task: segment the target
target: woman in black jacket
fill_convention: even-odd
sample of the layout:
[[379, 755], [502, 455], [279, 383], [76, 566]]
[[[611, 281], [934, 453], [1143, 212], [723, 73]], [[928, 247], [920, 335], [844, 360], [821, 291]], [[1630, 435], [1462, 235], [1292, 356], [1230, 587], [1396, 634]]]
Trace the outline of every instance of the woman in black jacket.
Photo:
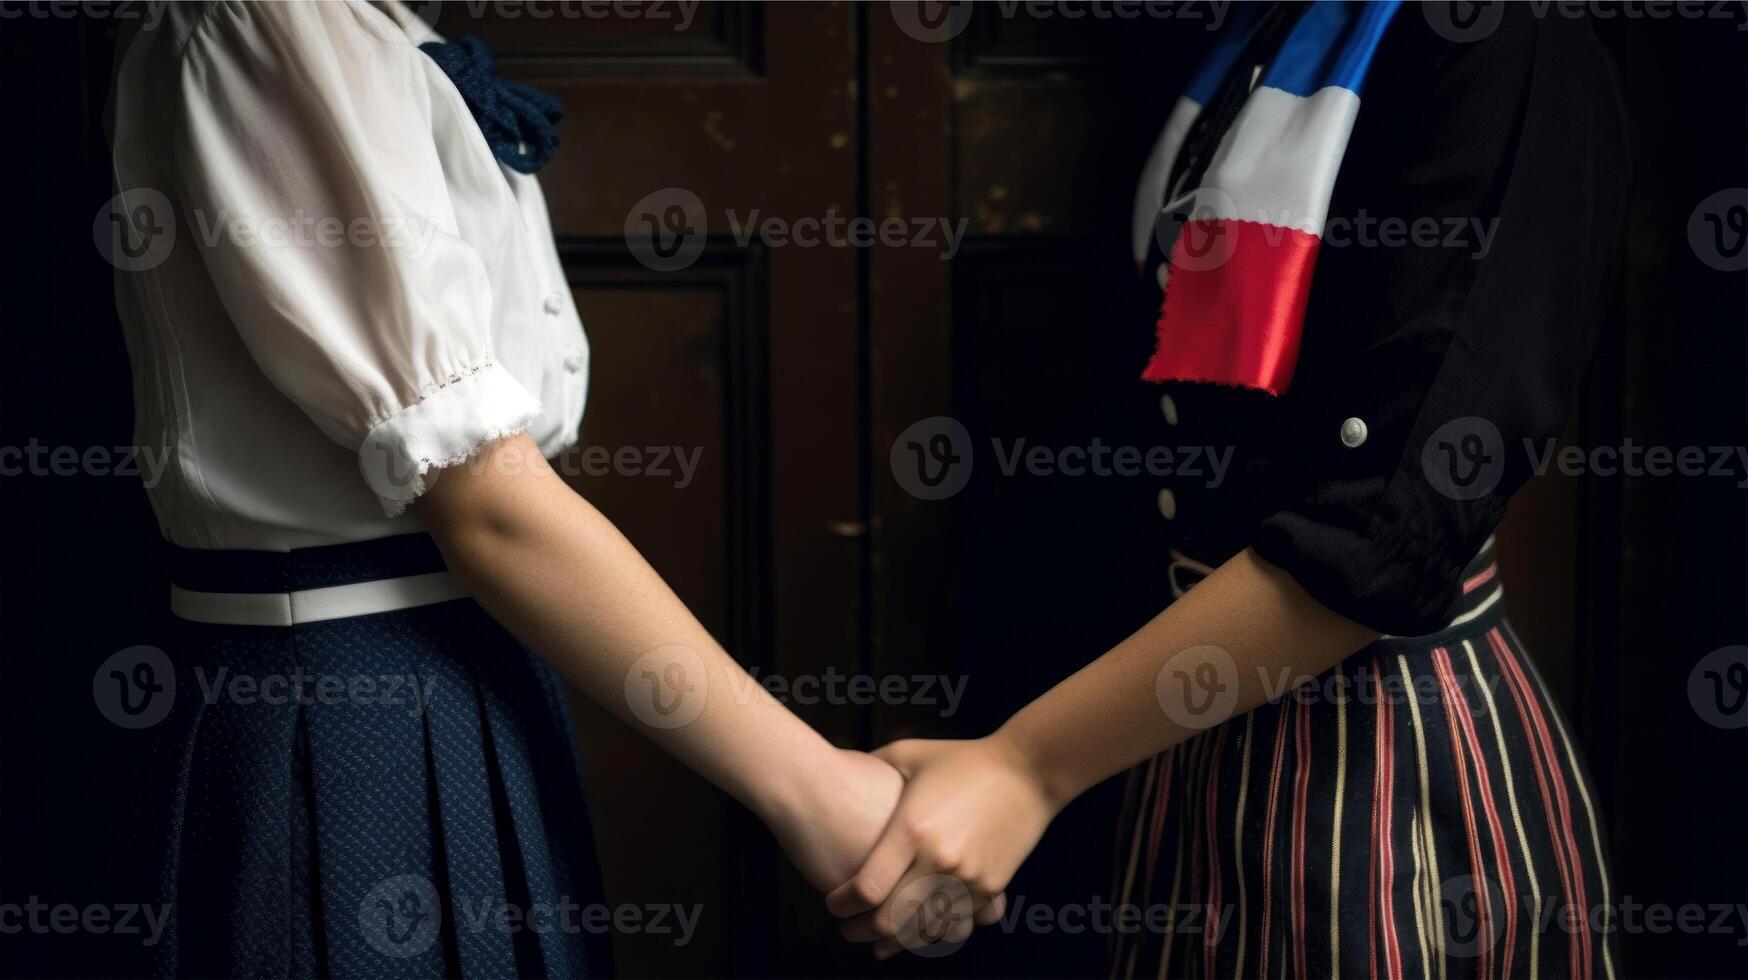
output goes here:
[[[1622, 238], [1627, 154], [1611, 68], [1584, 21], [1498, 4], [1496, 26], [1438, 24], [1417, 9], [1320, 3], [1274, 7], [1221, 46], [1161, 142], [1137, 212], [1168, 219], [1139, 253], [1161, 345], [1145, 376], [1161, 384], [1161, 422], [1181, 444], [1235, 447], [1231, 476], [1219, 487], [1164, 486], [1159, 509], [1173, 531], [1173, 603], [1150, 623], [981, 740], [898, 742], [879, 753], [910, 779], [896, 817], [860, 874], [828, 899], [850, 938], [875, 941], [881, 955], [931, 939], [954, 940], [1001, 914], [1000, 892], [1058, 810], [1087, 787], [1132, 766], [1114, 902], [1144, 911], [1113, 938], [1116, 975], [1614, 975], [1610, 886], [1600, 813], [1568, 728], [1504, 618], [1490, 535], [1545, 444], [1560, 434], [1602, 318]], [[1348, 104], [1350, 133], [1287, 148]]]

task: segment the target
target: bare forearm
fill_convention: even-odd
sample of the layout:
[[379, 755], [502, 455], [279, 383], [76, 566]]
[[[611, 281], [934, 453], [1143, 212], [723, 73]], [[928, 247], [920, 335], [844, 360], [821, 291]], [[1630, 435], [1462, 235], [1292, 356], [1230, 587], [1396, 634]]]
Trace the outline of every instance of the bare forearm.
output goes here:
[[[1281, 692], [1270, 682], [1318, 674], [1376, 638], [1378, 633], [1335, 614], [1312, 598], [1287, 575], [1246, 550], [1224, 565], [1130, 637], [1017, 713], [996, 735], [1038, 776], [1051, 797], [1063, 803], [1100, 781], [1166, 749], [1218, 721], [1249, 710]], [[1167, 667], [1168, 705], [1171, 685], [1212, 680], [1235, 689], [1236, 699], [1223, 717], [1196, 716], [1196, 712], [1166, 709], [1159, 694], [1160, 675]]]
[[488, 612], [579, 689], [636, 727], [664, 749], [766, 818], [788, 805], [802, 778], [825, 769], [834, 749], [754, 682], [723, 650], [616, 527], [554, 474], [525, 437], [488, 447], [488, 456], [468, 467], [445, 473], [417, 507], [454, 573]]

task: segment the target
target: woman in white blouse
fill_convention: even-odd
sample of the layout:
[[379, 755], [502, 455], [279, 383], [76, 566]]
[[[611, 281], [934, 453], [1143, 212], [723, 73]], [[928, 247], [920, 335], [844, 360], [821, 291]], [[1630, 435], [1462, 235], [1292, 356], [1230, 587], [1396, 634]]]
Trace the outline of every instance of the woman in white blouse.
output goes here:
[[[464, 96], [419, 44], [436, 38], [398, 4], [302, 3], [170, 5], [160, 23], [126, 40], [112, 99], [114, 168], [123, 207], [174, 227], [173, 245], [117, 273], [116, 294], [134, 368], [138, 444], [166, 452], [171, 466], [149, 495], [173, 554], [173, 608], [186, 630], [172, 653], [179, 697], [165, 724], [163, 881], [174, 910], [164, 970], [184, 975], [582, 975], [603, 970], [587, 930], [470, 928], [463, 909], [589, 905], [598, 888], [568, 725], [551, 668], [760, 814], [813, 884], [830, 889], [856, 870], [897, 800], [901, 779], [886, 763], [833, 747], [752, 684], [612, 524], [562, 482], [545, 461], [575, 441], [586, 394], [588, 345], [560, 268], [538, 180], [495, 155]], [[214, 676], [296, 691], [297, 697], [234, 697]]]

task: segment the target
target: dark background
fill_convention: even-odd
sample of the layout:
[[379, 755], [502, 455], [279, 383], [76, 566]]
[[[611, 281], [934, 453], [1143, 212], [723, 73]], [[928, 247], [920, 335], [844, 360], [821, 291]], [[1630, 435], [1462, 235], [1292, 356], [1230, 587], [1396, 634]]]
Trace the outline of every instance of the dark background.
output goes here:
[[[958, 36], [937, 43], [912, 36], [913, 6], [807, 4], [700, 6], [684, 31], [636, 4], [610, 16], [532, 17], [538, 7], [441, 8], [437, 30], [486, 36], [507, 74], [559, 93], [569, 106], [564, 149], [543, 177], [566, 262], [595, 350], [587, 444], [698, 446], [704, 463], [690, 488], [631, 476], [577, 478], [738, 657], [764, 674], [946, 675], [966, 682], [964, 709], [948, 718], [938, 705], [796, 705], [839, 744], [867, 747], [910, 734], [977, 735], [1157, 612], [1165, 597], [1162, 523], [1147, 480], [998, 479], [987, 465], [949, 502], [917, 501], [896, 483], [887, 458], [897, 434], [916, 420], [950, 413], [973, 433], [1051, 445], [1158, 442], [1157, 395], [1135, 381], [1152, 339], [1128, 308], [1127, 208], [1141, 160], [1209, 33], [1207, 7], [1129, 21], [979, 4]], [[1540, 476], [1517, 499], [1500, 537], [1510, 615], [1572, 718], [1594, 768], [1614, 859], [1613, 894], [1674, 905], [1748, 902], [1748, 731], [1707, 724], [1689, 696], [1689, 673], [1708, 652], [1748, 641], [1748, 493], [1731, 477]], [[96, 664], [124, 646], [165, 643], [165, 588], [154, 521], [136, 478], [15, 474], [0, 482], [0, 903], [116, 903], [149, 898], [128, 876], [129, 780], [139, 741], [99, 716], [90, 693]], [[1742, 16], [1650, 19], [1601, 4], [1597, 29], [1616, 57], [1633, 130], [1633, 226], [1617, 308], [1567, 439], [1577, 446], [1748, 446], [1748, 274], [1710, 269], [1689, 245], [1689, 216], [1713, 192], [1748, 185], [1748, 38]], [[0, 13], [0, 446], [122, 447], [131, 444], [130, 372], [92, 227], [112, 192], [100, 122], [118, 9], [96, 3], [64, 15], [13, 4]], [[952, 958], [876, 964], [837, 942], [812, 896], [751, 818], [594, 709], [578, 705], [611, 902], [704, 902], [700, 935], [687, 947], [639, 934], [614, 939], [626, 975], [1103, 976], [1105, 936], [1090, 932], [982, 934]], [[1014, 883], [1013, 897], [1061, 907], [1108, 897], [1119, 780], [1071, 805]], [[727, 215], [966, 218], [970, 234], [951, 262], [928, 248], [741, 247]], [[647, 194], [676, 186], [698, 195], [712, 236], [697, 264], [666, 274], [640, 266], [625, 244], [626, 217]], [[0, 933], [0, 974], [75, 976], [135, 973], [141, 949], [122, 936]], [[1748, 932], [1624, 936], [1626, 976], [1748, 976]]]

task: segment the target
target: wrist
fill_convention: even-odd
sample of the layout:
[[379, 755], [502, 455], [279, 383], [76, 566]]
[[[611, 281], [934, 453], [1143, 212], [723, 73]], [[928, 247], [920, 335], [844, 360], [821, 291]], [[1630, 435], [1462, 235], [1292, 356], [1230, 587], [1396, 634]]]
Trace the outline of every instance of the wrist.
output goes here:
[[742, 801], [768, 825], [775, 827], [808, 820], [820, 811], [822, 801], [830, 798], [832, 786], [840, 784], [841, 751], [808, 728], [798, 744], [789, 746], [756, 770], [749, 779], [747, 795]]
[[1086, 788], [1071, 776], [1051, 765], [1040, 744], [1030, 737], [1023, 725], [1015, 725], [1015, 719], [1011, 719], [985, 740], [1002, 761], [1029, 782], [1053, 813], [1059, 812]]

